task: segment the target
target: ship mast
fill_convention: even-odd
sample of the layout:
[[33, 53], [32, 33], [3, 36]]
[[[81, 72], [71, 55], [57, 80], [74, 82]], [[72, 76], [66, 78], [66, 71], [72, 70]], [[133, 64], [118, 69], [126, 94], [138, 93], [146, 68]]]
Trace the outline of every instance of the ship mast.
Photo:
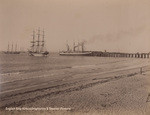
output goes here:
[[8, 47], [7, 52], [9, 52], [9, 44], [8, 42]]
[[12, 42], [12, 47], [11, 52], [13, 52], [13, 44]]
[[68, 53], [70, 50], [70, 48], [68, 44], [68, 40], [66, 44], [67, 50]]
[[41, 42], [42, 42], [41, 49], [42, 52], [44, 49], [44, 44], [45, 46], [44, 41], [44, 36], [45, 38], [44, 32], [44, 28], [43, 31], [43, 35], [42, 36], [43, 38]]
[[32, 44], [31, 49], [33, 53], [35, 50], [35, 31], [33, 29], [33, 33], [32, 37], [33, 35], [33, 40], [31, 42]]
[[78, 43], [76, 47], [77, 47], [78, 52], [80, 52], [80, 43], [78, 39]]
[[37, 46], [36, 52], [40, 53], [39, 52], [40, 42], [40, 28], [39, 27], [38, 32], [37, 36], [38, 34]]
[[84, 42], [81, 43], [82, 52], [84, 52]]
[[75, 52], [75, 42], [73, 40], [73, 52]]
[[17, 52], [17, 43], [15, 46], [15, 52]]

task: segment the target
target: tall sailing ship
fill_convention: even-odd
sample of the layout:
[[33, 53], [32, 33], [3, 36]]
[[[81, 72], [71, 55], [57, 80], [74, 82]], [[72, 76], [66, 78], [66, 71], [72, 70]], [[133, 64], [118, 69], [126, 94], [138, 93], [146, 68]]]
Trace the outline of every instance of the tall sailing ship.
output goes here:
[[41, 38], [40, 34], [41, 36], [40, 31], [40, 29], [38, 29], [37, 38], [37, 40], [35, 40], [35, 31], [33, 31], [33, 35], [31, 36], [33, 36], [33, 40], [31, 42], [32, 46], [31, 44], [31, 48], [28, 52], [30, 56], [46, 56], [50, 53], [46, 50], [45, 46], [45, 43], [44, 36], [45, 38], [44, 31], [43, 29], [42, 37], [42, 41], [40, 41], [40, 36]]
[[7, 51], [3, 52], [6, 54], [20, 54], [20, 51], [17, 50], [17, 43], [15, 46], [15, 50], [14, 47], [13, 43], [10, 50], [10, 46], [8, 42], [8, 47]]
[[79, 43], [79, 41], [77, 45], [76, 45], [74, 41], [73, 45], [73, 49], [71, 49], [69, 45], [68, 46], [68, 42], [66, 45], [67, 49], [68, 50], [59, 52], [59, 55], [66, 56], [90, 56], [92, 52], [88, 51], [85, 51], [84, 48], [84, 42]]

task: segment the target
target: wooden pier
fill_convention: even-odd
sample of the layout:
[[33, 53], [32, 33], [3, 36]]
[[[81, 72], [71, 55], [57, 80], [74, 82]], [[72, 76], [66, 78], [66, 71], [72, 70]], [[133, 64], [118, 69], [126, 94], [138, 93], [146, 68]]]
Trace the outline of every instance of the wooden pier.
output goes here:
[[120, 57], [133, 58], [149, 58], [150, 57], [150, 53], [127, 53], [113, 52], [108, 52], [94, 51], [90, 51], [92, 52], [91, 55], [92, 56], [106, 57]]

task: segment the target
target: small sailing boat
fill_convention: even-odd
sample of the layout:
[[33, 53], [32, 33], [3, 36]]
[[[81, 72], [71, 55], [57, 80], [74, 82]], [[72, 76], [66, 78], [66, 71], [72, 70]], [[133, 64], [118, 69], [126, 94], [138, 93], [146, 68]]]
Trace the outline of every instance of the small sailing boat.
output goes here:
[[43, 32], [42, 37], [42, 41], [40, 41], [40, 29], [38, 29], [38, 35], [37, 33], [38, 37], [36, 42], [35, 37], [35, 31], [33, 31], [33, 35], [31, 36], [33, 36], [33, 40], [31, 42], [32, 46], [31, 44], [31, 48], [28, 52], [30, 56], [48, 56], [49, 52], [45, 49], [45, 42], [44, 38], [45, 34], [44, 36], [44, 29]]
[[90, 56], [91, 54], [92, 53], [88, 51], [84, 51], [84, 42], [79, 43], [79, 41], [77, 45], [74, 44], [76, 43], [73, 43], [73, 50], [69, 48], [71, 47], [67, 44], [66, 47], [67, 45], [67, 51], [63, 51], [59, 52], [59, 55], [66, 56]]
[[10, 51], [10, 47], [8, 43], [8, 47], [7, 51], [3, 52], [6, 54], [20, 54], [20, 51], [17, 51], [17, 43], [15, 46], [15, 51], [14, 49], [13, 45], [14, 47], [13, 43]]

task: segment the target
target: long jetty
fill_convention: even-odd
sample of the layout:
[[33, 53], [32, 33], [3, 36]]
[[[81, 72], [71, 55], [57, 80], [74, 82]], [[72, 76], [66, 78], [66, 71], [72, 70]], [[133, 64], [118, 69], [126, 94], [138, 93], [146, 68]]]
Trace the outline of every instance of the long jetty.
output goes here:
[[90, 51], [92, 52], [91, 55], [92, 56], [107, 57], [120, 57], [133, 58], [150, 58], [150, 53], [127, 53], [113, 52], [109, 52], [95, 51]]

